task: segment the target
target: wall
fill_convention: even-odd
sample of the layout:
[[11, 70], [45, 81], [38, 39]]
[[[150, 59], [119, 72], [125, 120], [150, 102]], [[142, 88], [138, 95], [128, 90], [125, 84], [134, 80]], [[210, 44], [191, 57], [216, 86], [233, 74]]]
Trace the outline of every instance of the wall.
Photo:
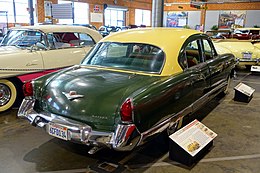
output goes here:
[[[117, 2], [115, 5], [114, 0], [79, 0], [76, 2], [82, 2], [89, 3], [89, 5], [90, 13], [94, 12], [94, 7], [95, 5], [99, 5], [100, 9], [100, 13], [103, 13], [104, 8], [103, 7], [104, 4], [127, 7], [128, 8], [128, 12], [126, 12], [126, 25], [133, 24], [135, 23], [135, 9], [140, 9], [151, 10], [152, 8], [152, 0], [123, 0], [117, 0]], [[45, 21], [44, 10], [44, 0], [37, 0], [38, 21], [39, 23], [43, 23]], [[91, 23], [90, 21], [90, 24], [94, 25], [98, 28], [104, 24], [102, 23]], [[54, 3], [57, 3], [57, 0], [50, 0]]]
[[[168, 2], [174, 2], [175, 4], [171, 6], [165, 6], [164, 9], [166, 11], [199, 11], [201, 15], [200, 24], [201, 25], [203, 25], [205, 29], [203, 30], [208, 30], [214, 24], [218, 24], [218, 21], [219, 11], [224, 10], [247, 10], [247, 14], [249, 14], [248, 18], [246, 19], [245, 26], [248, 27], [252, 27], [252, 23], [255, 22], [259, 22], [258, 25], [260, 25], [260, 17], [253, 19], [252, 15], [253, 16], [259, 16], [260, 4], [260, 2], [242, 3], [235, 3], [215, 4], [207, 4], [205, 5], [206, 9], [201, 9], [191, 8], [189, 2], [190, 4], [190, 0], [177, 0], [179, 1], [168, 0]], [[250, 21], [253, 20], [255, 21]]]

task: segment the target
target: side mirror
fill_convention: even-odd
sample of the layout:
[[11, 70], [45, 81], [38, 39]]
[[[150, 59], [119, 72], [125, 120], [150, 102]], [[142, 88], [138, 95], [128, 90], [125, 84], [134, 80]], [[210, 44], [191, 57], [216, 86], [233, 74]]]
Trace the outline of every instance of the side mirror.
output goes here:
[[37, 42], [36, 45], [37, 48], [43, 50], [47, 50], [47, 48], [43, 43]]
[[34, 49], [35, 51], [38, 50], [47, 50], [47, 48], [43, 43], [37, 42], [37, 43], [31, 46], [30, 51], [31, 53]]

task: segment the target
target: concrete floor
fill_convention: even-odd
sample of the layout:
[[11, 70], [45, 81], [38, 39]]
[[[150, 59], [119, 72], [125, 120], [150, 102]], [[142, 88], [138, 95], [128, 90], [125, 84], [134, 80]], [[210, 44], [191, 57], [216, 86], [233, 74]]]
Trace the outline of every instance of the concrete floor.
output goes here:
[[[0, 173], [30, 173], [39, 172], [70, 173], [81, 173], [86, 172], [90, 173], [101, 172], [109, 172], [99, 167], [105, 163], [114, 164], [118, 167], [109, 166], [111, 172], [117, 173], [136, 172], [185, 173], [260, 173], [260, 79], [260, 75], [253, 75], [247, 71], [237, 71], [237, 78], [232, 81], [228, 95], [223, 98], [217, 98], [208, 103], [204, 108], [193, 114], [191, 118], [196, 118], [219, 135], [214, 140], [213, 148], [196, 164], [192, 167], [187, 167], [169, 159], [168, 149], [165, 143], [160, 142], [161, 136], [133, 152], [116, 152], [108, 149], [102, 150], [94, 155], [87, 155], [89, 147], [81, 145], [70, 143], [50, 137], [40, 129], [30, 126], [27, 121], [16, 118], [17, 108], [0, 114]], [[256, 89], [253, 99], [248, 103], [236, 102], [233, 100], [234, 96], [234, 88], [240, 81]]]

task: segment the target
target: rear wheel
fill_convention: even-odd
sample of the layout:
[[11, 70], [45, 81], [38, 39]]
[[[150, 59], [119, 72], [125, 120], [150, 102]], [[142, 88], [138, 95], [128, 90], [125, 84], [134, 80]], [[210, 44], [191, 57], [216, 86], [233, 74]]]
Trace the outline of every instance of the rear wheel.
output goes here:
[[251, 69], [251, 65], [245, 65], [246, 69], [249, 70]]
[[12, 81], [5, 79], [0, 79], [0, 112], [6, 111], [7, 110], [11, 108], [15, 102], [17, 97], [17, 89], [15, 85]]
[[229, 75], [227, 79], [227, 84], [222, 92], [219, 93], [218, 97], [221, 97], [219, 98], [223, 97], [228, 94], [229, 87], [231, 82], [231, 76]]
[[227, 85], [223, 92], [223, 94], [226, 94], [224, 95], [228, 94], [228, 90], [231, 82], [231, 78], [229, 74], [227, 81]]

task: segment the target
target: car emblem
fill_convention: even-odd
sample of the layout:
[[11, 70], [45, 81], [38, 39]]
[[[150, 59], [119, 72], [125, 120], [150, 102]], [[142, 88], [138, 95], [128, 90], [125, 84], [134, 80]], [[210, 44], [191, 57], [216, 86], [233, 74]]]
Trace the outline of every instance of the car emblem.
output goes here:
[[71, 101], [75, 99], [82, 98], [85, 96], [83, 95], [76, 94], [78, 93], [75, 91], [70, 91], [69, 93], [63, 92], [62, 92], [67, 98], [68, 99]]

